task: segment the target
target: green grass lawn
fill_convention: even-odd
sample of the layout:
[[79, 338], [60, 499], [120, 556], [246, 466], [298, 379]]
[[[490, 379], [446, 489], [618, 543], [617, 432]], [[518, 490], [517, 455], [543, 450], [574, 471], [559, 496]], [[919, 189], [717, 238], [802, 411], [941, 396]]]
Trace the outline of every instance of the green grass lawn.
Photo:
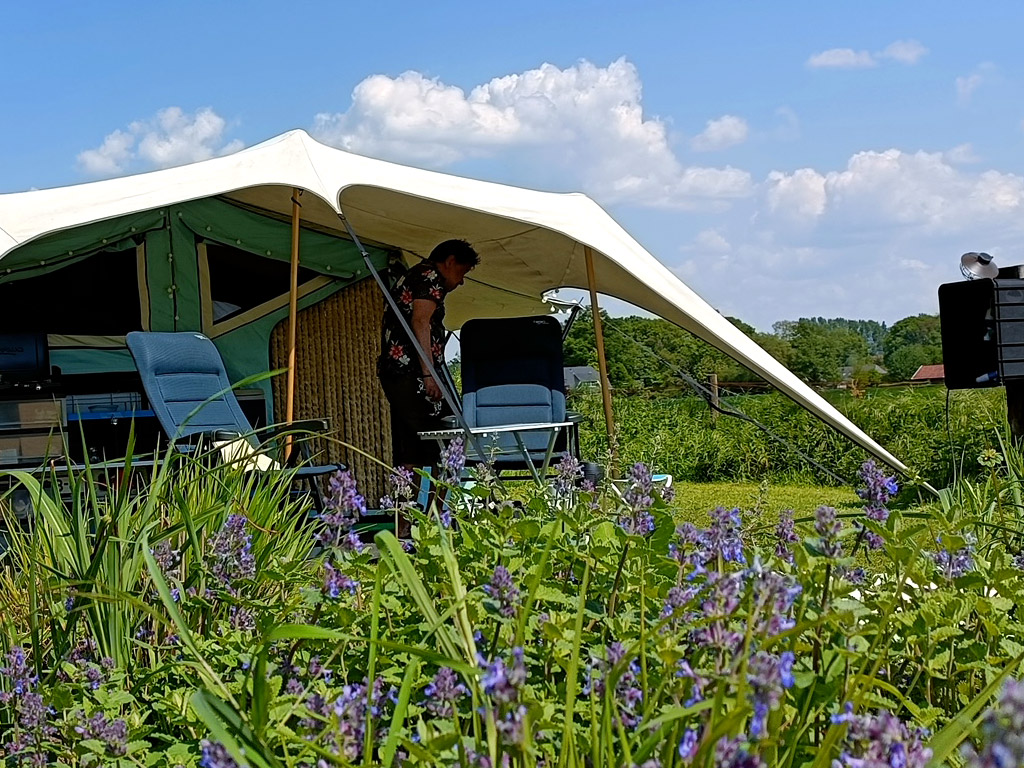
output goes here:
[[863, 503], [852, 489], [822, 486], [744, 483], [692, 483], [684, 482], [675, 484], [676, 496], [672, 506], [677, 510], [680, 520], [687, 520], [699, 525], [707, 525], [708, 512], [718, 506], [730, 508], [737, 507], [745, 511], [758, 510], [774, 520], [782, 509], [793, 509], [797, 517], [808, 517], [821, 505], [833, 506], [840, 513], [857, 511]]

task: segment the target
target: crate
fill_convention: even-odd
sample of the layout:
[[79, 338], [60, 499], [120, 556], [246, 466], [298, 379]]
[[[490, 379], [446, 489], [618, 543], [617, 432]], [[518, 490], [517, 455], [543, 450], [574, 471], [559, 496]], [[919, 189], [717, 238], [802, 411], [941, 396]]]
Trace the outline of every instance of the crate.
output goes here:
[[63, 399], [20, 399], [0, 401], [0, 430], [13, 430], [59, 428], [66, 424]]

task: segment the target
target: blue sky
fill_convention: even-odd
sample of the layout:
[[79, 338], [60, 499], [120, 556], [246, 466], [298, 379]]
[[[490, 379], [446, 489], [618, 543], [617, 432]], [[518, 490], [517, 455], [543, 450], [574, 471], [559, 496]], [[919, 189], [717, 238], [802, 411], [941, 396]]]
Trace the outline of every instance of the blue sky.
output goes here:
[[561, 191], [585, 191], [608, 209], [634, 236], [718, 309], [768, 331], [775, 320], [817, 315], [892, 320], [936, 309], [937, 284], [959, 278], [956, 258], [966, 250], [989, 250], [1004, 264], [1024, 262], [1020, 246], [1024, 228], [1024, 57], [1019, 42], [1024, 6], [1004, 1], [973, 6], [949, 2], [854, 3], [560, 2], [507, 3], [294, 2], [40, 3], [5, 8], [5, 111], [0, 126], [0, 192], [63, 185], [188, 162], [249, 146], [296, 127], [323, 141], [364, 154], [496, 181]]

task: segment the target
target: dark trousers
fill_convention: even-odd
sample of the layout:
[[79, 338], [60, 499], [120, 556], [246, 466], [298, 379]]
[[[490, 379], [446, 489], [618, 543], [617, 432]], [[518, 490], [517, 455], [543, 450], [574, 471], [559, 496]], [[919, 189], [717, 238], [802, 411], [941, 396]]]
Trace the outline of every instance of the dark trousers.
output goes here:
[[444, 401], [431, 401], [425, 393], [422, 378], [411, 374], [394, 375], [384, 374], [380, 376], [382, 387], [390, 406], [393, 454], [393, 463], [397, 466], [406, 465], [419, 466], [437, 466], [441, 449], [436, 441], [419, 439], [418, 432], [444, 428], [443, 417], [451, 413]]

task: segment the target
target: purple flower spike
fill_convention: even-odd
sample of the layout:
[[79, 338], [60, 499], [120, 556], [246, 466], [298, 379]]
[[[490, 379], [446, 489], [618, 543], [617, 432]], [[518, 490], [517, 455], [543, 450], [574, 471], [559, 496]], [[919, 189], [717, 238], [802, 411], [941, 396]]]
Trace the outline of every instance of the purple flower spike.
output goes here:
[[489, 663], [482, 656], [478, 656], [478, 663], [482, 670], [481, 684], [486, 694], [499, 704], [507, 704], [518, 700], [519, 693], [527, 678], [527, 672], [524, 659], [524, 652], [520, 646], [512, 649], [511, 663], [507, 665], [501, 657]]
[[822, 505], [815, 511], [815, 531], [820, 535], [819, 547], [823, 555], [830, 558], [838, 558], [842, 552], [842, 545], [837, 539], [842, 530], [842, 523], [838, 520], [835, 508]]
[[206, 740], [201, 741], [202, 753], [202, 757], [200, 763], [200, 768], [239, 768], [238, 764], [230, 754], [224, 745], [219, 742], [213, 742]]
[[227, 587], [232, 588], [237, 581], [254, 578], [256, 571], [255, 559], [252, 553], [252, 536], [247, 533], [247, 519], [244, 515], [232, 514], [227, 519], [222, 527], [212, 538], [209, 557], [211, 570], [215, 577]]
[[506, 618], [510, 618], [514, 616], [520, 600], [520, 592], [507, 569], [502, 564], [495, 567], [490, 583], [484, 586], [485, 593], [497, 604], [499, 613]]
[[556, 498], [568, 498], [578, 486], [583, 477], [583, 466], [580, 461], [566, 451], [555, 468], [556, 472], [554, 483], [554, 490]]
[[344, 591], [354, 595], [359, 590], [360, 583], [338, 570], [329, 563], [324, 563], [325, 572], [323, 592], [326, 596], [332, 599], [338, 599]]
[[457, 674], [451, 669], [447, 667], [441, 667], [432, 681], [424, 690], [425, 699], [423, 705], [426, 709], [436, 716], [447, 719], [453, 717], [457, 703], [468, 694], [466, 686], [461, 683]]
[[924, 768], [931, 759], [932, 751], [924, 746], [923, 740], [927, 737], [927, 732], [922, 729], [911, 730], [896, 716], [883, 710], [874, 715], [857, 715], [852, 713], [852, 708], [848, 704], [845, 713], [833, 717], [833, 722], [846, 722], [847, 728], [839, 759], [832, 762], [836, 768], [862, 768], [866, 766], [877, 766], [881, 768]]
[[889, 511], [887, 507], [889, 500], [898, 493], [898, 485], [894, 476], [888, 476], [871, 460], [864, 462], [858, 474], [865, 486], [856, 492], [866, 503], [864, 508], [866, 517], [877, 522], [885, 522], [889, 516]]
[[442, 450], [440, 461], [442, 472], [442, 481], [452, 483], [456, 482], [460, 479], [465, 466], [466, 459], [464, 442], [462, 437], [458, 437], [453, 440]]
[[776, 537], [776, 556], [786, 562], [791, 564], [794, 562], [791, 546], [800, 540], [795, 531], [794, 514], [792, 509], [781, 511], [775, 533]]
[[986, 713], [980, 728], [980, 752], [968, 744], [963, 747], [962, 752], [967, 768], [1000, 768], [1004, 766], [1017, 766], [1024, 765], [1024, 704], [1024, 683], [1009, 677], [1005, 683], [995, 706]]

